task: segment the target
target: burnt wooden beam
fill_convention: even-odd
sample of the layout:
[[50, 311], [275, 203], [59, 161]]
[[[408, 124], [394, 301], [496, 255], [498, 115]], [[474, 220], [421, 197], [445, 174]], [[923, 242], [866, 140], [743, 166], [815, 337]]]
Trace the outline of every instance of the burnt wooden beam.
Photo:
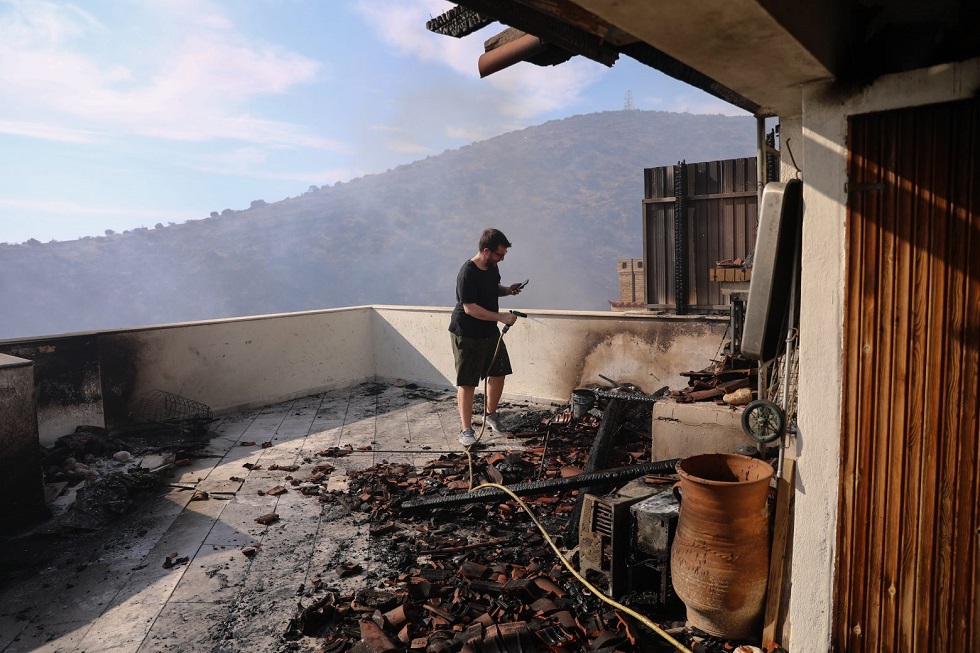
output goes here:
[[753, 114], [759, 111], [760, 105], [733, 91], [700, 72], [644, 42], [637, 42], [619, 47], [622, 53], [646, 65], [661, 71], [667, 75], [704, 91]]
[[[504, 24], [540, 38], [542, 41], [577, 55], [583, 56], [608, 66], [613, 66], [620, 53], [601, 36], [576, 26], [563, 19], [513, 0], [466, 0], [460, 4], [482, 15], [490, 17]], [[561, 3], [563, 7], [572, 7], [569, 3]]]
[[457, 6], [426, 22], [426, 29], [438, 34], [460, 38], [467, 36], [492, 23], [494, 19], [462, 6]]
[[700, 72], [573, 3], [565, 0], [464, 0], [458, 5], [467, 7], [472, 11], [541, 38], [542, 40], [575, 54], [585, 56], [610, 67], [621, 53], [749, 112], [755, 114], [760, 110], [761, 106]]
[[543, 15], [552, 17], [583, 31], [594, 35], [615, 46], [635, 42], [637, 38], [627, 33], [584, 8], [568, 0], [521, 0], [520, 4]]

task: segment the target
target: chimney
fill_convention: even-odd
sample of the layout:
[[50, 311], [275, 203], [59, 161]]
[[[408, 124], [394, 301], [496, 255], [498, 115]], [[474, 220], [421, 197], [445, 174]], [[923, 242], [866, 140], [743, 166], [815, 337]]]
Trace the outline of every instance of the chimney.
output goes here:
[[641, 305], [646, 303], [645, 286], [645, 274], [642, 258], [627, 258], [617, 260], [619, 271], [620, 302], [624, 304]]

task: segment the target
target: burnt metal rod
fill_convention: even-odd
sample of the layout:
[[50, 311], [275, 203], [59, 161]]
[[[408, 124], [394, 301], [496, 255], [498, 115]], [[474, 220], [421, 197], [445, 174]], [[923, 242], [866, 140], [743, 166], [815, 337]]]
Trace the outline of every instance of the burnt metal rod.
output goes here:
[[615, 388], [619, 388], [622, 384], [608, 377], [601, 374], [598, 374], [599, 377], [604, 380], [611, 384]]
[[590, 390], [598, 397], [613, 399], [620, 399], [626, 401], [643, 401], [652, 403], [663, 400], [669, 388], [665, 386], [652, 395], [648, 395], [632, 393], [597, 390]]
[[[583, 474], [567, 478], [520, 483], [507, 486], [515, 495], [522, 496], [543, 494], [555, 490], [567, 490], [596, 485], [608, 485], [627, 481], [650, 474], [669, 474], [675, 472], [675, 465], [680, 459], [662, 461], [626, 466], [593, 473]], [[458, 493], [446, 496], [424, 497], [403, 502], [400, 507], [401, 511], [408, 512], [429, 508], [449, 507], [481, 502], [508, 499], [508, 494], [495, 488], [486, 488], [475, 491]]]

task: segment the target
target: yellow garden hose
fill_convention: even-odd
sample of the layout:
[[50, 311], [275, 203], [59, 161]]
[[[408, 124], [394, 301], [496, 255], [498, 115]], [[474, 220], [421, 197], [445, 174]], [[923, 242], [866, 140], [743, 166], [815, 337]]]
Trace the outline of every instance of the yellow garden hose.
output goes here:
[[542, 525], [537, 519], [529, 507], [518, 496], [505, 486], [494, 483], [485, 483], [469, 491], [473, 491], [485, 488], [497, 488], [510, 496], [525, 510], [562, 563], [570, 573], [601, 600], [606, 603], [636, 619], [656, 633], [682, 653], [692, 653], [689, 649], [672, 637], [648, 618], [606, 596], [603, 592], [594, 586], [572, 566], [560, 551]]

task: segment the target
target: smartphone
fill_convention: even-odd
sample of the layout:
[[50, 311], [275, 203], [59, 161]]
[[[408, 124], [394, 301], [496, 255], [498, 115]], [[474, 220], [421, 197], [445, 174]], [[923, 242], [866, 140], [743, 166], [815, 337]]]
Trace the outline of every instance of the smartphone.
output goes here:
[[518, 286], [518, 289], [522, 289], [528, 284], [529, 280], [530, 279], [527, 279]]

